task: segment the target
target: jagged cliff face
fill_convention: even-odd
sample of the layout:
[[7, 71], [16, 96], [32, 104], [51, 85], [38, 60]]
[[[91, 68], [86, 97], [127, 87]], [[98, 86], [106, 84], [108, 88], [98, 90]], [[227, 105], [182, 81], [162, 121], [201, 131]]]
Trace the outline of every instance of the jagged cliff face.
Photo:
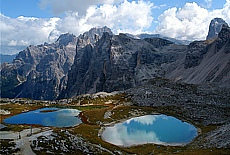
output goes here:
[[219, 34], [217, 39], [212, 41], [196, 41], [189, 44], [188, 46], [184, 45], [178, 45], [166, 40], [158, 38], [147, 38], [143, 40], [131, 38], [124, 34], [114, 35], [104, 34], [100, 40], [94, 44], [89, 44], [84, 48], [77, 50], [75, 61], [68, 75], [69, 78], [67, 88], [61, 97], [70, 97], [81, 94], [88, 93], [93, 93], [101, 91], [105, 91], [109, 92], [119, 90], [123, 90], [134, 87], [141, 84], [147, 80], [157, 77], [164, 77], [188, 83], [197, 84], [208, 82], [212, 82], [229, 83], [230, 58], [229, 51], [229, 33], [229, 27], [223, 26], [222, 30]]
[[230, 28], [224, 25], [217, 38], [204, 41], [197, 41], [193, 42], [188, 45], [177, 45], [170, 41], [164, 39], [156, 38], [136, 39], [123, 34], [113, 35], [110, 29], [106, 27], [102, 28], [94, 28], [87, 32], [77, 37], [69, 34], [62, 35], [55, 43], [35, 46], [30, 46], [19, 54], [13, 62], [9, 64], [5, 63], [1, 65], [1, 97], [23, 97], [37, 99], [52, 99], [72, 97], [79, 94], [92, 93], [103, 91], [109, 92], [123, 90], [140, 85], [153, 78], [158, 77], [162, 77], [193, 84], [199, 84], [209, 82], [214, 82], [230, 84]]
[[6, 63], [1, 65], [1, 97], [11, 97], [9, 98], [20, 97], [39, 99], [52, 100], [57, 98], [62, 90], [66, 88], [68, 77], [66, 76], [71, 67], [74, 62], [74, 58], [76, 53], [76, 47], [79, 48], [83, 47], [87, 44], [99, 39], [103, 33], [103, 31], [112, 31], [105, 27], [101, 29], [94, 28], [84, 34], [77, 37], [71, 34], [65, 34], [61, 35], [55, 43], [51, 44], [46, 43], [42, 45], [34, 46], [29, 46], [24, 50], [20, 52], [12, 63], [8, 64]]
[[209, 30], [207, 38], [206, 38], [207, 40], [210, 39], [217, 37], [223, 26], [223, 25], [228, 26], [228, 24], [221, 18], [215, 18], [213, 19], [212, 19], [210, 24], [209, 26]]
[[208, 42], [210, 41], [205, 41], [195, 42], [191, 43], [188, 48], [188, 53], [187, 53], [183, 64], [179, 67], [171, 74], [166, 77], [171, 78], [183, 81], [187, 83], [199, 84], [207, 82], [217, 82], [221, 83], [228, 84], [230, 83], [230, 28], [227, 26], [223, 26], [223, 27], [217, 38], [211, 43]]
[[[51, 44], [44, 43], [44, 45], [32, 46], [27, 47], [27, 48], [19, 53], [11, 64], [3, 64], [1, 72], [1, 78], [2, 84], [8, 86], [7, 90], [3, 85], [1, 95], [3, 97], [24, 97], [36, 99], [54, 99], [59, 95], [60, 91], [64, 84], [65, 78], [64, 78], [73, 63], [76, 49], [76, 44], [77, 40], [76, 36], [69, 34], [62, 34], [59, 38], [55, 43]], [[9, 91], [11, 95], [9, 96]]]
[[184, 57], [185, 53], [183, 52], [186, 46], [175, 45], [171, 42], [163, 39], [155, 38], [143, 40], [135, 39], [129, 37], [124, 34], [114, 35], [110, 35], [106, 32], [97, 43], [93, 44], [89, 44], [83, 48], [77, 51], [74, 64], [69, 72], [68, 77], [68, 81], [67, 88], [64, 92], [62, 97], [70, 97], [81, 94], [88, 93], [93, 93], [101, 91], [105, 91], [109, 92], [119, 90], [124, 90], [135, 86], [140, 84], [144, 81], [151, 78], [156, 77], [164, 77], [166, 73], [170, 71], [170, 67], [179, 59]]

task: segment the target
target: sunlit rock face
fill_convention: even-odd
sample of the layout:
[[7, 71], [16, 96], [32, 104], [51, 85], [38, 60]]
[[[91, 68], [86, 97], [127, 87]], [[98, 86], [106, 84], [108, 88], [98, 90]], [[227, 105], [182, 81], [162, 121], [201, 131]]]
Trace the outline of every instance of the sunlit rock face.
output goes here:
[[70, 97], [81, 94], [98, 92], [103, 91], [110, 92], [124, 90], [137, 86], [150, 79], [158, 77], [165, 77], [167, 78], [194, 84], [199, 84], [209, 82], [213, 82], [230, 83], [229, 74], [229, 39], [229, 27], [223, 26], [222, 30], [216, 40], [212, 42], [204, 41], [195, 41], [188, 45], [177, 45], [169, 41], [160, 38], [134, 39], [124, 34], [112, 35], [106, 33], [94, 44], [88, 44], [83, 48], [77, 49], [75, 60], [73, 65], [68, 74], [68, 81], [66, 89], [62, 93], [63, 97]]
[[147, 39], [143, 40], [131, 38], [124, 34], [115, 35], [111, 35], [108, 33], [104, 33], [102, 37], [94, 44], [88, 44], [83, 48], [77, 49], [74, 63], [68, 74], [68, 80], [67, 87], [63, 94], [63, 97], [70, 97], [81, 94], [98, 92], [103, 91], [109, 92], [129, 89], [140, 84], [144, 81], [156, 77], [163, 77], [170, 72], [177, 66], [177, 61], [182, 59], [185, 55], [186, 46], [182, 45], [176, 45], [169, 41], [158, 38]]
[[113, 35], [111, 30], [107, 27], [99, 28], [94, 28], [77, 37], [71, 34], [62, 34], [55, 43], [51, 44], [43, 43], [45, 44], [34, 46], [30, 46], [19, 53], [12, 63], [5, 63], [1, 65], [1, 97], [6, 98], [13, 98], [17, 97], [50, 100], [72, 97], [80, 94], [93, 93], [104, 91], [108, 92], [125, 90], [140, 85], [153, 78], [160, 77], [171, 79], [181, 82], [196, 84], [200, 84], [208, 82], [214, 82], [230, 84], [229, 68], [230, 60], [230, 40], [229, 26], [223, 25], [218, 37], [214, 39], [203, 41], [195, 41], [187, 45], [178, 45], [170, 41], [159, 38], [155, 38], [136, 39], [125, 34]]
[[13, 62], [2, 67], [1, 73], [2, 83], [3, 84], [2, 88], [1, 97], [8, 97], [12, 98], [17, 97], [21, 97], [37, 99], [52, 99], [56, 98], [59, 94], [62, 87], [63, 87], [65, 76], [73, 63], [76, 50], [76, 45], [77, 39], [75, 35], [69, 34], [62, 34], [55, 43], [49, 44], [45, 43], [41, 45], [33, 46], [32, 45], [28, 47], [17, 55]]
[[230, 83], [230, 75], [229, 77], [230, 72], [229, 67], [230, 69], [230, 38], [230, 28], [227, 26], [223, 25], [223, 27], [219, 33], [217, 38], [211, 42], [207, 41], [196, 41], [191, 43], [188, 47], [187, 53], [184, 61], [172, 74], [168, 75], [168, 79], [169, 78], [180, 80], [187, 83], [198, 84], [210, 82], [213, 82], [224, 83], [225, 85]]
[[215, 18], [213, 19], [212, 19], [210, 24], [209, 26], [209, 30], [207, 38], [206, 38], [207, 40], [210, 39], [217, 37], [223, 26], [223, 25], [228, 26], [228, 24], [221, 18]]
[[94, 28], [89, 31], [78, 37], [72, 34], [63, 34], [59, 37], [55, 43], [49, 44], [45, 43], [41, 45], [33, 46], [32, 45], [28, 47], [17, 55], [13, 62], [9, 64], [1, 64], [1, 97], [6, 98], [13, 98], [17, 97], [47, 100], [51, 100], [55, 99], [60, 95], [61, 91], [65, 88], [67, 83], [68, 77], [66, 76], [71, 67], [74, 62], [74, 58], [76, 53], [76, 48], [82, 48], [87, 44], [92, 42], [96, 42], [102, 35], [105, 30], [112, 34], [111, 30], [106, 27], [102, 28]]

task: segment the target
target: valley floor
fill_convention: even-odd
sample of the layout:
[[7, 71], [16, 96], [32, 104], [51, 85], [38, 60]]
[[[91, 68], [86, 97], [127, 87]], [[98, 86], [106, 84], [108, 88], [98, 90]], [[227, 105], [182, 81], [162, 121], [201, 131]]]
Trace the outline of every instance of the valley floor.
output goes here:
[[[71, 103], [59, 105], [47, 105], [50, 106], [64, 106], [78, 109], [82, 111], [81, 116], [83, 123], [75, 127], [63, 128], [33, 126], [33, 135], [27, 135], [30, 130], [30, 126], [26, 125], [9, 125], [1, 131], [1, 143], [0, 154], [33, 154], [31, 153], [39, 154], [166, 154], [186, 154], [190, 155], [195, 154], [209, 154], [211, 155], [222, 154], [230, 155], [230, 93], [228, 88], [212, 85], [208, 85], [200, 86], [184, 84], [180, 84], [164, 79], [155, 79], [140, 87], [131, 89], [124, 92], [108, 93], [101, 93], [90, 95], [83, 95], [73, 98]], [[199, 136], [186, 146], [167, 146], [152, 144], [128, 147], [120, 147], [107, 143], [100, 138], [100, 132], [105, 126], [126, 120], [133, 117], [159, 113], [173, 116], [190, 123], [196, 126], [199, 130]], [[13, 103], [7, 104], [2, 102], [1, 109], [10, 112], [10, 114], [1, 114], [1, 124], [4, 118], [20, 113], [26, 109], [31, 110], [47, 106], [44, 104], [38, 104], [34, 105]], [[18, 139], [19, 130], [21, 134], [21, 139]]]

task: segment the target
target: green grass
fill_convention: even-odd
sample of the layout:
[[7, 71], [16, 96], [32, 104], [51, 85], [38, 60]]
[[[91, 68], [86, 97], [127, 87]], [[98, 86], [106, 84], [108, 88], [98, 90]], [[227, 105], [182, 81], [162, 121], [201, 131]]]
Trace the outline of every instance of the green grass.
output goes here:
[[[225, 155], [230, 154], [230, 149], [219, 149], [215, 148], [203, 149], [195, 147], [205, 139], [204, 134], [211, 131], [216, 129], [219, 126], [212, 125], [204, 126], [200, 123], [188, 118], [184, 115], [182, 109], [175, 106], [150, 107], [128, 106], [124, 106], [123, 103], [130, 101], [124, 94], [120, 95], [109, 96], [105, 98], [89, 99], [91, 98], [81, 99], [81, 106], [78, 105], [78, 101], [65, 105], [57, 105], [56, 107], [74, 108], [82, 111], [80, 116], [84, 122], [76, 127], [72, 127], [65, 129], [74, 135], [78, 135], [87, 141], [93, 144], [98, 144], [107, 149], [112, 150], [110, 151], [118, 150], [126, 154], [154, 154], [165, 155], [169, 154], [188, 155], [210, 155], [221, 154]], [[125, 148], [113, 145], [104, 141], [99, 137], [98, 138], [98, 133], [101, 128], [101, 124], [104, 124], [113, 122], [117, 122], [133, 117], [151, 114], [155, 114], [160, 113], [176, 117], [177, 118], [183, 120], [192, 124], [196, 124], [196, 127], [199, 127], [202, 131], [201, 135], [198, 137], [191, 143], [186, 146], [164, 146], [160, 145], [150, 144], [128, 147]], [[28, 105], [10, 104], [6, 104], [2, 109], [8, 110], [12, 113], [3, 117], [1, 121], [5, 118], [22, 112], [24, 109], [28, 110], [32, 110], [44, 107], [41, 105]], [[8, 128], [14, 131], [20, 131], [24, 129], [30, 127], [25, 125], [9, 125]], [[112, 114], [109, 118], [105, 119], [104, 114], [109, 110]], [[52, 127], [56, 133], [60, 134], [60, 128], [56, 128]], [[108, 101], [112, 101], [112, 104], [104, 104]], [[39, 154], [46, 154], [46, 152], [39, 152]], [[62, 135], [64, 139], [66, 135]], [[115, 102], [118, 106], [115, 106]]]
[[92, 105], [88, 106], [70, 106], [67, 108], [72, 108], [77, 109], [81, 111], [85, 111], [89, 110], [100, 109], [106, 108], [109, 106], [101, 105]]

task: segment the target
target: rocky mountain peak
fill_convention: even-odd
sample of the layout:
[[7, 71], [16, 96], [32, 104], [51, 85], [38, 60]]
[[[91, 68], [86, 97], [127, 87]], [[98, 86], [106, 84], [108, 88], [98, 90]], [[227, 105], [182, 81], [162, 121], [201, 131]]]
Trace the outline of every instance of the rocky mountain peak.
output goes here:
[[113, 34], [110, 28], [109, 28], [105, 26], [101, 28], [93, 28], [79, 36], [79, 38], [84, 39], [88, 39], [88, 38], [93, 40], [94, 38], [95, 40], [95, 36], [102, 36], [103, 34], [103, 33], [107, 32], [111, 35], [113, 35]]
[[67, 46], [70, 42], [71, 44], [71, 42], [75, 44], [77, 40], [76, 36], [72, 34], [68, 33], [64, 34], [61, 34], [57, 40], [56, 42], [59, 43], [59, 47], [61, 45]]
[[195, 84], [210, 82], [230, 83], [229, 75], [230, 29], [226, 24], [222, 24], [222, 28], [217, 37], [211, 41], [197, 41], [193, 42], [188, 45], [179, 45], [175, 44], [171, 41], [155, 37], [142, 39], [138, 39], [126, 34], [113, 35], [112, 31], [108, 27], [98, 28], [93, 28], [77, 37], [72, 34], [62, 34], [55, 43], [49, 44], [44, 44], [35, 46], [31, 45], [19, 53], [12, 63], [2, 65], [0, 78], [2, 89], [0, 93], [1, 97], [13, 98], [18, 97], [51, 100], [73, 96], [86, 93], [93, 93], [103, 91], [109, 92], [123, 90], [138, 86], [153, 78], [162, 77]]
[[102, 36], [104, 32], [107, 32], [111, 35], [113, 35], [113, 33], [110, 28], [109, 28], [106, 26], [105, 26], [101, 28], [93, 28], [91, 29], [87, 32], [84, 34], [92, 35], [96, 34], [100, 36]]
[[79, 50], [79, 48], [82, 48], [86, 46], [86, 45], [91, 43], [92, 44], [97, 42], [102, 36], [105, 32], [109, 33], [109, 35], [113, 35], [112, 30], [105, 26], [101, 28], [93, 28], [86, 32], [78, 36], [77, 45]]
[[218, 34], [221, 30], [223, 26], [223, 25], [228, 26], [228, 24], [221, 18], [215, 18], [213, 19], [212, 19], [210, 24], [209, 26], [209, 30], [207, 38], [206, 38], [207, 40], [212, 38], [217, 37]]

